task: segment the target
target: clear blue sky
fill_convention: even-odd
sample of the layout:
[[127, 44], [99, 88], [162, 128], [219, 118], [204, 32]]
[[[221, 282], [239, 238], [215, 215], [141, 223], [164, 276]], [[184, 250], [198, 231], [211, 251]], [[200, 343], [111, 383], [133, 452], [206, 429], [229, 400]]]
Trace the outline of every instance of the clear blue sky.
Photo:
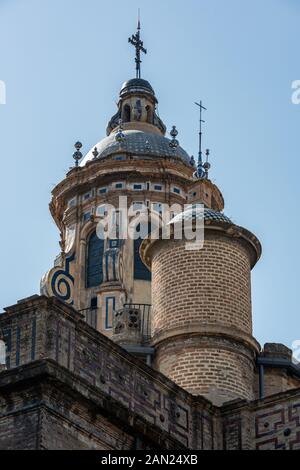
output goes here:
[[298, 0], [166, 0], [139, 1], [63, 0], [0, 0], [0, 79], [5, 81], [7, 89], [7, 105], [0, 105], [0, 146], [1, 158], [0, 305], [4, 307], [39, 291], [39, 279], [52, 265], [54, 257], [59, 251], [59, 235], [48, 211], [51, 190], [64, 176], [72, 162], [73, 143], [79, 138], [87, 151], [104, 136], [107, 121], [115, 111], [115, 102], [122, 82], [134, 76], [133, 52], [127, 42], [128, 36], [135, 32], [137, 7], [141, 8], [143, 37], [148, 53], [142, 64], [143, 77], [150, 81], [159, 99], [159, 112], [168, 128], [176, 124], [181, 145], [190, 153], [197, 154], [198, 111], [193, 103], [201, 98], [209, 110], [206, 114], [205, 145], [211, 148], [212, 166], [211, 176], [223, 192], [226, 203], [225, 213], [237, 223], [253, 231], [263, 243], [263, 257], [253, 272], [253, 311], [255, 335], [261, 343], [269, 341], [283, 342], [290, 346], [293, 340], [300, 339], [299, 316], [299, 175], [299, 131], [300, 107], [291, 103], [291, 82], [300, 78], [299, 55], [300, 4]]

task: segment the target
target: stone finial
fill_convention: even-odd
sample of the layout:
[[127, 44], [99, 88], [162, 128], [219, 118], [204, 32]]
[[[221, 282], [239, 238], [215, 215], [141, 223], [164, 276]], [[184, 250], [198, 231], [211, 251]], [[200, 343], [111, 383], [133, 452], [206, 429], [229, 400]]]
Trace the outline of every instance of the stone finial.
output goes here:
[[170, 132], [172, 139], [169, 143], [169, 145], [173, 151], [174, 152], [176, 152], [177, 147], [179, 146], [179, 142], [176, 138], [178, 134], [178, 132], [176, 128], [176, 126], [172, 126], [172, 128]]
[[141, 311], [137, 308], [125, 307], [116, 312], [113, 319], [113, 340], [119, 344], [135, 344], [133, 345], [141, 344], [142, 340], [141, 321]]
[[75, 167], [78, 167], [80, 161], [83, 155], [82, 155], [81, 151], [80, 151], [82, 147], [82, 143], [78, 141], [77, 141], [74, 146], [75, 147], [75, 151], [73, 155], [73, 159], [75, 160]]

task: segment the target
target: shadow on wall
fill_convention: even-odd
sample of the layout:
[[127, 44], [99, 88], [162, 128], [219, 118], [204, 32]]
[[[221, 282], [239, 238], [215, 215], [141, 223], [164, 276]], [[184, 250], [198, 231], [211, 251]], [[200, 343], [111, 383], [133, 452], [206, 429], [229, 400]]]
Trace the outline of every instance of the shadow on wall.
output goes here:
[[2, 340], [0, 340], [0, 369], [4, 367], [5, 367], [6, 363], [6, 345], [4, 341]]

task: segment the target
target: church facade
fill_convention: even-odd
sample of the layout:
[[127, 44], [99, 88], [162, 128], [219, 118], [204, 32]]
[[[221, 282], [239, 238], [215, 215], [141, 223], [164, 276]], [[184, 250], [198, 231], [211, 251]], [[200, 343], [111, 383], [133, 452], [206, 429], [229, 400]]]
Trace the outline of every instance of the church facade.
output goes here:
[[[83, 157], [81, 142], [75, 144], [75, 165], [53, 190], [50, 211], [59, 230], [61, 251], [52, 268], [41, 279], [41, 295], [25, 299], [6, 309], [0, 317], [0, 344], [3, 352], [0, 373], [0, 449], [160, 449], [164, 450], [195, 449], [300, 449], [300, 367], [293, 362], [292, 353], [285, 345], [271, 343], [261, 346], [252, 335], [251, 272], [261, 255], [261, 245], [256, 236], [247, 229], [234, 224], [224, 213], [224, 201], [221, 191], [209, 178], [209, 151], [203, 159], [201, 126], [198, 162], [179, 145], [175, 125], [167, 138], [165, 125], [157, 113], [157, 97], [150, 83], [140, 77], [141, 52], [146, 52], [138, 32], [128, 40], [136, 47], [136, 77], [125, 82], [121, 88], [116, 112], [108, 123], [105, 137]], [[202, 236], [194, 246], [187, 234], [186, 227], [194, 234], [200, 226]], [[200, 113], [205, 109], [200, 102]]]

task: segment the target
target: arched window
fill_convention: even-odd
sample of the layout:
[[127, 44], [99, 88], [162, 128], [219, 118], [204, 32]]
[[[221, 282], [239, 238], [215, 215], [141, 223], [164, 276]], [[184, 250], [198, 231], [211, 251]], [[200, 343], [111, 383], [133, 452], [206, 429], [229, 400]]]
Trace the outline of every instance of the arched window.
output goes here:
[[[142, 238], [137, 238], [139, 239], [134, 240], [134, 279], [138, 280], [142, 280], [151, 281], [151, 273], [141, 259], [139, 252], [139, 249], [141, 244], [143, 240]], [[136, 227], [136, 231], [139, 232], [140, 230], [140, 225], [139, 223]], [[149, 222], [148, 229], [148, 233], [150, 233], [151, 229], [151, 225]]]
[[99, 238], [94, 231], [89, 238], [87, 248], [86, 273], [86, 284], [87, 288], [99, 286], [103, 281], [103, 262], [104, 244], [104, 240]]
[[130, 110], [130, 106], [127, 104], [125, 104], [123, 108], [123, 114], [122, 121], [125, 122], [130, 122], [131, 114]]

